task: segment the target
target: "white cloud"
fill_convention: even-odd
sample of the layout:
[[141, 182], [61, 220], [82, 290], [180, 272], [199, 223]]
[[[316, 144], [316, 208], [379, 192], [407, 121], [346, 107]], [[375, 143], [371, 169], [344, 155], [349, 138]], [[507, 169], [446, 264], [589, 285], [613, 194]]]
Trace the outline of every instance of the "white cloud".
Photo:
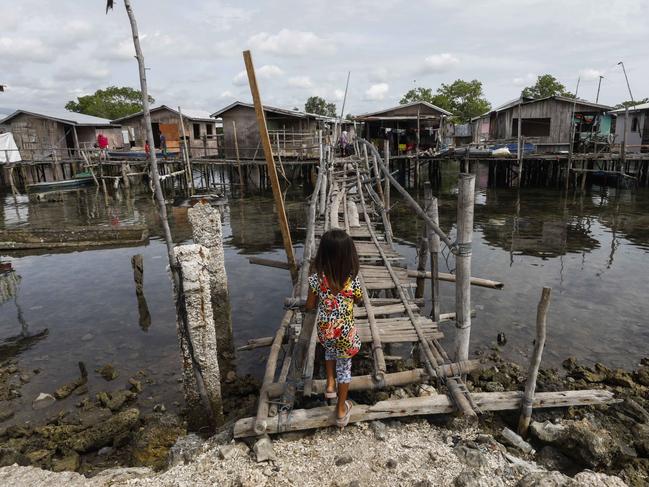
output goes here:
[[579, 75], [583, 81], [591, 81], [598, 80], [600, 76], [604, 76], [604, 72], [600, 70], [589, 68], [580, 71]]
[[527, 86], [532, 84], [536, 81], [537, 77], [534, 73], [529, 73], [522, 77], [517, 77], [512, 80], [512, 81], [515, 86], [522, 87]]
[[278, 33], [273, 35], [265, 32], [261, 32], [251, 37], [248, 41], [251, 48], [264, 52], [286, 56], [298, 56], [320, 54], [333, 54], [336, 50], [331, 41], [320, 37], [312, 32], [290, 30], [288, 29], [282, 29]]
[[232, 92], [228, 90], [224, 90], [220, 95], [220, 98], [231, 98], [234, 96]]
[[367, 100], [376, 101], [384, 100], [389, 90], [389, 85], [386, 83], [379, 83], [370, 86], [365, 92], [365, 96]]
[[106, 53], [106, 58], [110, 60], [118, 61], [131, 60], [135, 57], [135, 52], [132, 39], [124, 39], [120, 41], [112, 48]]
[[54, 74], [53, 78], [60, 81], [82, 81], [86, 80], [94, 81], [107, 79], [110, 75], [110, 70], [106, 67], [97, 63], [89, 62], [84, 64], [80, 63], [71, 63], [61, 68], [58, 72]]
[[51, 61], [55, 53], [39, 39], [31, 38], [26, 38], [0, 37], [0, 61], [40, 62], [47, 62]]
[[369, 81], [373, 83], [377, 83], [386, 82], [388, 78], [388, 72], [387, 68], [383, 67], [379, 67], [370, 72], [368, 77]]
[[440, 73], [449, 71], [460, 63], [459, 59], [450, 53], [442, 53], [429, 56], [424, 59], [423, 65], [421, 71], [424, 73]]
[[313, 87], [313, 83], [308, 76], [296, 76], [288, 79], [288, 86], [296, 88], [304, 88], [304, 89]]
[[[256, 75], [258, 79], [269, 79], [277, 77], [283, 75], [284, 73], [282, 69], [275, 65], [264, 65], [256, 69]], [[233, 79], [233, 84], [237, 86], [243, 86], [248, 84], [247, 72], [243, 70], [236, 75]]]
[[333, 93], [334, 102], [335, 101], [341, 101], [344, 99], [345, 91], [343, 91], [345, 90], [335, 89]]

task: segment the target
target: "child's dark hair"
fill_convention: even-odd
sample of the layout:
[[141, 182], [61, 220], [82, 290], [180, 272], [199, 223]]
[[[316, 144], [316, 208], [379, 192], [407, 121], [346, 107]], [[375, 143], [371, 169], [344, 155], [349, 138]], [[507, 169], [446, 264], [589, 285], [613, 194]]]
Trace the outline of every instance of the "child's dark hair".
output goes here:
[[345, 285], [345, 281], [349, 278], [354, 279], [357, 275], [359, 271], [359, 259], [352, 239], [344, 230], [338, 229], [333, 229], [326, 232], [322, 235], [315, 259], [315, 269], [318, 274], [324, 274], [335, 288], [340, 289]]

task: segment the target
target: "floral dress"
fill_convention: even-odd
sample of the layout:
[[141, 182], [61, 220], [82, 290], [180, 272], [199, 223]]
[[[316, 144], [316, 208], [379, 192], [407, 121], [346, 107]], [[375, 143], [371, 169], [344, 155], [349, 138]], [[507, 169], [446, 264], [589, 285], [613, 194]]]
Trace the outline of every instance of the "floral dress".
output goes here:
[[318, 296], [317, 325], [318, 339], [325, 349], [326, 360], [341, 359], [348, 359], [357, 354], [360, 349], [361, 343], [354, 324], [353, 309], [354, 301], [363, 297], [358, 277], [347, 279], [342, 289], [335, 295], [331, 289], [326, 276], [313, 273], [309, 278], [309, 284], [314, 293]]

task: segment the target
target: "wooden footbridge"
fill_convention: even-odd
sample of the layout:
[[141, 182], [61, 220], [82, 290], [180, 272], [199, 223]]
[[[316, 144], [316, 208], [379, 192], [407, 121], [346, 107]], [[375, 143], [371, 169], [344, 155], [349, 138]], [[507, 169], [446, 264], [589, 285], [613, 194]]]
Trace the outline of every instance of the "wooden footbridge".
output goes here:
[[[361, 261], [360, 279], [365, 301], [354, 309], [355, 322], [363, 345], [357, 361], [367, 360], [371, 367], [371, 374], [353, 376], [349, 391], [367, 390], [376, 390], [419, 383], [433, 383], [443, 394], [389, 400], [353, 406], [350, 422], [402, 416], [459, 412], [474, 417], [484, 411], [522, 408], [524, 392], [469, 393], [463, 377], [482, 366], [478, 360], [468, 360], [469, 334], [471, 323], [470, 286], [482, 283], [470, 276], [474, 175], [460, 174], [457, 241], [452, 241], [437, 225], [437, 205], [428, 187], [425, 209], [421, 208], [394, 179], [373, 146], [359, 139], [355, 153], [363, 155], [341, 158], [334, 157], [331, 148], [324, 148], [314, 192], [310, 199], [303, 259], [296, 278], [293, 294], [285, 303], [286, 311], [274, 338], [258, 340], [243, 349], [270, 345], [270, 352], [261, 389], [256, 417], [241, 419], [235, 424], [235, 437], [247, 436], [323, 427], [335, 424], [334, 406], [321, 406], [308, 409], [294, 409], [300, 397], [319, 396], [325, 391], [325, 381], [314, 377], [317, 342], [314, 313], [305, 313], [303, 307], [308, 289], [307, 279], [320, 236], [327, 230], [335, 227], [345, 229], [353, 239]], [[389, 216], [389, 193], [391, 187], [399, 191], [417, 214], [425, 220], [431, 267], [430, 273], [420, 264], [414, 274], [420, 278], [432, 277], [432, 316], [424, 314], [422, 291], [416, 292], [401, 255], [394, 249]], [[456, 258], [457, 275], [450, 279], [456, 281], [457, 312], [439, 313], [437, 256], [441, 244], [447, 245]], [[608, 403], [614, 400], [610, 392], [597, 390], [538, 393], [533, 396], [532, 406], [536, 408]], [[399, 357], [390, 356], [388, 345], [407, 344], [418, 353], [421, 366], [404, 371], [396, 371], [394, 364]], [[458, 327], [453, 360], [442, 345], [444, 323], [453, 323]]]

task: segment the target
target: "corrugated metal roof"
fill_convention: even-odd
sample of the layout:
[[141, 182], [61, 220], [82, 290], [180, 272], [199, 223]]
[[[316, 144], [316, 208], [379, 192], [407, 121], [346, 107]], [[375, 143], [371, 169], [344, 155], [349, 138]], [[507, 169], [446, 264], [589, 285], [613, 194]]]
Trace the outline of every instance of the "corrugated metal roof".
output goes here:
[[[193, 109], [185, 109], [181, 107], [183, 113], [183, 117], [192, 120], [199, 120], [213, 122], [210, 116], [209, 112], [201, 110]], [[138, 117], [143, 115], [143, 111], [140, 111], [133, 114], [113, 120], [112, 123], [117, 123], [133, 118]], [[168, 110], [174, 113], [178, 114], [178, 111], [166, 105], [162, 105], [150, 109], [151, 113], [164, 109]]]
[[[284, 109], [267, 105], [264, 105], [264, 111], [271, 112], [287, 116], [299, 118], [313, 118], [328, 121], [333, 121], [337, 118], [295, 110]], [[211, 114], [211, 117], [216, 118], [220, 117], [224, 113], [237, 106], [242, 106], [255, 109], [253, 104], [239, 101], [235, 101], [229, 105]]]
[[438, 111], [443, 114], [448, 116], [452, 116], [452, 113], [433, 104], [425, 101], [416, 101], [405, 104], [402, 104], [397, 106], [385, 109], [379, 111], [361, 114], [354, 117], [355, 119], [359, 119], [367, 117], [377, 116], [387, 112], [412, 106], [419, 104], [421, 104]]
[[33, 116], [51, 119], [63, 123], [76, 125], [93, 126], [107, 126], [111, 124], [111, 120], [63, 110], [59, 111], [55, 110], [43, 110], [35, 111], [18, 109], [0, 121], [0, 124], [7, 122], [16, 116], [22, 113], [28, 114]]
[[[642, 103], [629, 108], [629, 112], [633, 112], [637, 111], [648, 110], [649, 108], [649, 103]], [[612, 110], [611, 113], [623, 113], [625, 112], [625, 108], [621, 108], [621, 109]]]

